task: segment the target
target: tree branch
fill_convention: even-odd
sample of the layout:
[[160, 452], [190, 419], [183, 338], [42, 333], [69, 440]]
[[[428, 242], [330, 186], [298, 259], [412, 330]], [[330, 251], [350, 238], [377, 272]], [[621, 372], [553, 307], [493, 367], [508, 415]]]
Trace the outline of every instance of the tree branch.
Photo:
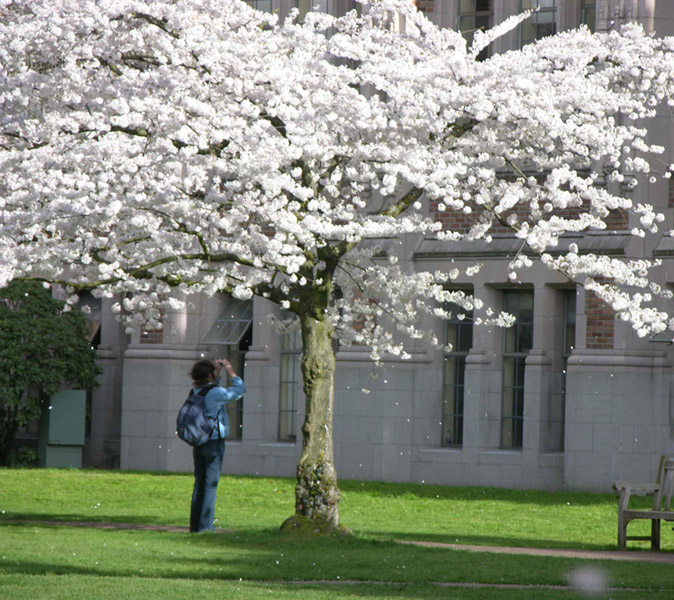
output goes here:
[[379, 213], [380, 215], [394, 218], [398, 216], [408, 208], [412, 204], [421, 197], [424, 191], [423, 189], [414, 187], [405, 194], [394, 204]]

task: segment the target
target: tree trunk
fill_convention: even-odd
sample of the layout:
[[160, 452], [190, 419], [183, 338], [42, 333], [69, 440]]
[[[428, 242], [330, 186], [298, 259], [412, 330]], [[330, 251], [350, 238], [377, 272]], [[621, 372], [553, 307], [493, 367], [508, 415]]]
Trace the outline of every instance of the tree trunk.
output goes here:
[[335, 359], [332, 344], [332, 326], [327, 318], [319, 319], [305, 313], [300, 316], [303, 346], [302, 368], [306, 406], [306, 414], [302, 429], [303, 435], [303, 446], [297, 469], [295, 516], [284, 523], [282, 531], [300, 527], [323, 533], [337, 530], [339, 525], [338, 506], [340, 498], [333, 458], [333, 442], [332, 433]]

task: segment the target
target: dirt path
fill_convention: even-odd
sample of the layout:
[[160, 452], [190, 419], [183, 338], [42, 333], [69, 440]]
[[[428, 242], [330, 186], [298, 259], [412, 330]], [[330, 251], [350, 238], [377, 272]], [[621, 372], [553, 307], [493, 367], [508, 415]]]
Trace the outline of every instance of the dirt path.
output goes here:
[[398, 543], [430, 547], [446, 548], [450, 549], [477, 552], [497, 553], [559, 557], [594, 560], [612, 560], [644, 562], [663, 564], [674, 564], [674, 553], [668, 552], [634, 551], [604, 551], [569, 549], [536, 548], [453, 544], [418, 541], [399, 541]]
[[[485, 553], [494, 553], [560, 557], [590, 560], [614, 560], [674, 565], [674, 552], [629, 551], [606, 551], [571, 549], [494, 546], [458, 544], [420, 541], [396, 540], [402, 544]], [[29, 520], [2, 519], [0, 522], [33, 525], [43, 525], [77, 527], [85, 527], [116, 530], [135, 530], [158, 531], [177, 533], [189, 533], [189, 528], [185, 527], [151, 524], [86, 521], [41, 521]], [[217, 533], [234, 533], [231, 529], [216, 529]]]

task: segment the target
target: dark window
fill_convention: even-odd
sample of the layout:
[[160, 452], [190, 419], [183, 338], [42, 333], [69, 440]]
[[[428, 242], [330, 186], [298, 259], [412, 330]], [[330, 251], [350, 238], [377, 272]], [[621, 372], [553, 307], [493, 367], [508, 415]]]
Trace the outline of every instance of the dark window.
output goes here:
[[559, 444], [560, 450], [564, 450], [566, 389], [567, 377], [567, 369], [568, 359], [572, 352], [575, 345], [576, 325], [576, 290], [564, 290], [564, 308], [563, 331], [563, 364], [561, 397], [561, 423], [560, 440]]
[[281, 370], [279, 416], [279, 431], [278, 436], [280, 441], [296, 442], [297, 434], [297, 408], [300, 385], [302, 380], [301, 373], [300, 359], [302, 348], [301, 333], [297, 331], [282, 336], [281, 349]]
[[[459, 6], [458, 25], [458, 29], [464, 36], [469, 47], [472, 43], [475, 31], [480, 30], [484, 31], [492, 28], [493, 18], [493, 13], [492, 0], [461, 0]], [[490, 53], [490, 49], [486, 47], [478, 56], [478, 60], [488, 57]]]
[[[245, 355], [249, 348], [252, 342], [252, 325], [249, 326], [236, 346], [229, 346], [228, 358], [236, 374], [240, 376], [245, 382]], [[242, 438], [243, 422], [243, 407], [244, 399], [243, 397], [238, 400], [227, 404], [227, 412], [230, 424], [230, 429], [229, 440], [239, 440]]]
[[521, 448], [523, 443], [525, 362], [533, 343], [533, 293], [528, 291], [506, 291], [504, 295], [505, 303], [504, 309], [516, 318], [515, 324], [504, 331], [503, 375], [502, 434], [502, 446], [506, 448]]
[[582, 0], [581, 9], [581, 23], [587, 26], [590, 31], [594, 32], [596, 27], [596, 0]]
[[272, 0], [243, 0], [253, 8], [262, 11], [272, 13]]
[[538, 8], [538, 11], [520, 25], [520, 41], [522, 47], [537, 40], [547, 36], [555, 35], [557, 31], [557, 11], [556, 0], [521, 0], [521, 11]]
[[[237, 374], [245, 380], [245, 354], [248, 350], [252, 342], [252, 327], [253, 301], [240, 301], [230, 296], [225, 296], [223, 302], [223, 309], [211, 328], [201, 341], [204, 344], [222, 346], [220, 357], [224, 353]], [[230, 423], [230, 432], [228, 440], [241, 440], [243, 424], [243, 409], [244, 397], [227, 405], [227, 412]], [[223, 373], [223, 386], [226, 384]]]
[[443, 433], [442, 446], [448, 446], [463, 445], [463, 426], [466, 358], [472, 346], [473, 324], [472, 313], [466, 313], [458, 305], [452, 305], [448, 308], [453, 312], [453, 317], [446, 323], [446, 345], [452, 348], [445, 354], [443, 403], [442, 416]]

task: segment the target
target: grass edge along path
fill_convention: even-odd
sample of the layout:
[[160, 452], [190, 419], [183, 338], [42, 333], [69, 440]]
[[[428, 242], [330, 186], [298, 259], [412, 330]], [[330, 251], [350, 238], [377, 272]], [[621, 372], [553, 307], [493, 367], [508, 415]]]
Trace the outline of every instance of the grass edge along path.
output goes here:
[[[629, 551], [611, 551], [529, 547], [496, 546], [434, 542], [419, 540], [387, 540], [397, 543], [416, 546], [443, 548], [462, 551], [540, 556], [595, 560], [611, 560], [641, 562], [660, 564], [674, 564], [674, 553], [637, 550]], [[0, 519], [0, 523], [5, 523], [23, 525], [55, 525], [67, 527], [82, 527], [117, 530], [160, 531], [174, 533], [189, 533], [189, 527], [153, 524], [89, 521], [62, 521], [10, 519]], [[215, 533], [234, 533], [234, 530], [218, 528]]]

